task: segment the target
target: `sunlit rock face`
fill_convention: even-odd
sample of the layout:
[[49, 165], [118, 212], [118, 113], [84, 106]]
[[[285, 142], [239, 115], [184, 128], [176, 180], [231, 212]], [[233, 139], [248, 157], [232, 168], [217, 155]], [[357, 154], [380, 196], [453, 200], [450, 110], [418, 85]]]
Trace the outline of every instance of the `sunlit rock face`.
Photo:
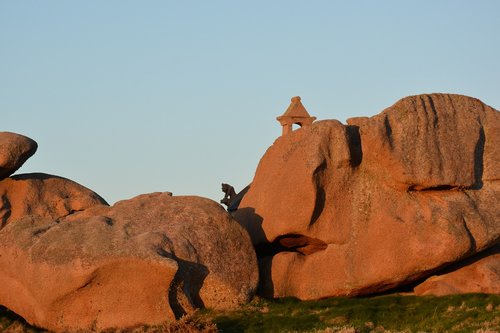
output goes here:
[[47, 218], [58, 219], [76, 212], [98, 205], [108, 206], [105, 200], [93, 191], [73, 181], [62, 177], [40, 173], [31, 173], [29, 174], [22, 174], [8, 177], [0, 181], [0, 230], [7, 225], [26, 216], [35, 216], [38, 218]]
[[229, 309], [249, 301], [255, 293], [258, 282], [258, 269], [256, 256], [248, 233], [217, 203], [209, 199], [192, 196], [177, 197], [168, 192], [144, 194], [128, 200], [121, 201], [110, 207], [97, 193], [69, 179], [41, 173], [24, 174], [11, 176], [36, 150], [37, 144], [31, 139], [15, 133], [0, 132], [0, 303], [20, 315], [31, 324], [57, 332], [83, 332], [157, 324], [178, 318], [199, 308]]
[[432, 94], [406, 97], [377, 115], [369, 118], [352, 118], [346, 125], [334, 120], [319, 121], [278, 138], [261, 159], [251, 187], [233, 216], [249, 231], [260, 258], [261, 294], [278, 297], [293, 296], [302, 299], [316, 299], [329, 296], [348, 295], [352, 296], [380, 292], [406, 284], [428, 275], [433, 271], [497, 244], [500, 236], [499, 178], [500, 174], [500, 113], [476, 99], [459, 95]]
[[414, 288], [415, 295], [432, 295], [439, 296], [462, 293], [481, 293], [500, 294], [500, 244], [474, 256], [450, 266], [425, 280]]
[[258, 271], [255, 253], [248, 234], [220, 205], [208, 199], [197, 197], [176, 197], [168, 193], [150, 193], [120, 202], [111, 207], [101, 204], [58, 217], [52, 216], [26, 215], [11, 221], [0, 230], [0, 303], [19, 314], [31, 324], [55, 331], [84, 331], [123, 328], [147, 324], [152, 325], [175, 319], [202, 307], [221, 309], [232, 308], [249, 301], [254, 294], [258, 284]]
[[29, 157], [31, 157], [36, 151], [38, 146], [35, 141], [25, 136], [16, 133], [8, 132], [0, 132], [0, 180], [9, 176], [19, 169]]

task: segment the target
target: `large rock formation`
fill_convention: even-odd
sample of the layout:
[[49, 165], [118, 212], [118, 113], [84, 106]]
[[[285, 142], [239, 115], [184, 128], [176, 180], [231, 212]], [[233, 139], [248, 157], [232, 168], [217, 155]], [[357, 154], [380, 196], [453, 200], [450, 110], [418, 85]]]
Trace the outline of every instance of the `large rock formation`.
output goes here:
[[210, 200], [197, 197], [172, 197], [170, 193], [154, 193], [119, 202], [111, 207], [96, 193], [68, 179], [40, 173], [11, 176], [35, 151], [37, 146], [33, 140], [14, 133], [0, 133], [0, 303], [19, 314], [32, 324], [55, 331], [100, 330], [115, 327], [123, 328], [141, 324], [155, 324], [179, 317], [201, 307], [230, 308], [249, 301], [257, 288], [258, 274], [255, 253], [248, 235], [221, 206]]
[[36, 152], [37, 148], [37, 144], [34, 140], [16, 133], [6, 132], [0, 132], [0, 180], [12, 174], [22, 166], [24, 162]]
[[248, 235], [221, 206], [210, 200], [197, 197], [172, 197], [170, 193], [152, 193], [116, 203], [113, 207], [98, 205], [62, 217], [29, 215], [8, 223], [0, 232], [0, 303], [19, 314], [32, 324], [56, 331], [101, 329], [133, 326], [139, 324], [154, 324], [183, 315], [198, 307], [229, 308], [250, 300], [257, 286], [258, 276], [255, 254]]
[[499, 178], [500, 174], [500, 113], [476, 99], [458, 95], [432, 94], [404, 98], [375, 117], [350, 119], [347, 126], [333, 120], [318, 122], [277, 139], [260, 161], [251, 187], [233, 216], [249, 231], [260, 255], [262, 294], [269, 296], [294, 296], [304, 300], [341, 295], [359, 295], [384, 291], [419, 279], [450, 263], [460, 260], [498, 243], [500, 232]]

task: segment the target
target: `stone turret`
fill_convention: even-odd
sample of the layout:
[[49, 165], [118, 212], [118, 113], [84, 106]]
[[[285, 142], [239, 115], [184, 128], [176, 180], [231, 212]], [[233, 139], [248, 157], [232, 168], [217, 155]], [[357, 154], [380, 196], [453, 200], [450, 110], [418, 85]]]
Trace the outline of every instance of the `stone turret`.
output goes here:
[[283, 115], [276, 118], [280, 123], [283, 128], [282, 136], [292, 132], [292, 127], [294, 123], [302, 127], [310, 126], [316, 119], [316, 117], [311, 117], [301, 102], [301, 98], [299, 96], [291, 97], [291, 103]]

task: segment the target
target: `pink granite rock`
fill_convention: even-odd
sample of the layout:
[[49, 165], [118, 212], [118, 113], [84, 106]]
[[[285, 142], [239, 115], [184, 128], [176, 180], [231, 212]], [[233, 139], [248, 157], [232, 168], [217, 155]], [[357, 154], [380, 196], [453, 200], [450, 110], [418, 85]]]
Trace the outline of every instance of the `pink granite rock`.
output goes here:
[[420, 284], [415, 287], [414, 291], [416, 295], [431, 295], [440, 296], [452, 294], [473, 293], [485, 293], [500, 294], [500, 246], [497, 247], [478, 258], [474, 258], [457, 263], [458, 265], [438, 274], [430, 277]]
[[235, 307], [250, 300], [257, 286], [258, 274], [255, 255], [249, 236], [220, 205], [210, 200], [198, 197], [174, 197], [169, 193], [150, 193], [117, 203], [113, 206], [98, 205], [60, 218], [27, 215], [6, 225], [0, 233], [0, 303], [24, 317], [30, 323], [53, 331], [100, 330], [116, 327], [124, 328], [142, 324], [155, 324], [174, 319], [201, 307], [224, 309]]
[[249, 232], [260, 255], [262, 295], [278, 297], [293, 296], [302, 299], [314, 299], [343, 295], [354, 296], [380, 292], [410, 283], [440, 268], [497, 244], [500, 238], [500, 140], [500, 113], [476, 99], [460, 95], [430, 94], [404, 98], [374, 117], [349, 119], [347, 126], [333, 120], [319, 121], [278, 138], [261, 159], [250, 189], [233, 215]]
[[48, 218], [57, 219], [73, 213], [77, 211], [81, 211], [97, 205], [107, 205], [106, 201], [94, 192], [75, 182], [61, 177], [39, 173], [23, 174], [6, 178], [0, 181], [0, 230], [8, 224], [14, 221], [21, 219], [26, 216], [34, 216], [42, 218]]
[[8, 132], [0, 132], [0, 180], [11, 175], [21, 167], [25, 161], [35, 153], [37, 149], [37, 143], [33, 140], [25, 136], [19, 134]]

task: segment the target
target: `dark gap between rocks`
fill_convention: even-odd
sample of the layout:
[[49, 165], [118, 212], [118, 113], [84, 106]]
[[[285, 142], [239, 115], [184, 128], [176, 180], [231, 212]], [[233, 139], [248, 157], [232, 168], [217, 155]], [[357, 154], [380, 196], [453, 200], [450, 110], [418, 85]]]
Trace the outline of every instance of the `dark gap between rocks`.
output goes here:
[[410, 185], [408, 189], [409, 192], [424, 191], [447, 191], [460, 189], [460, 187], [459, 186], [447, 185], [439, 185], [431, 187], [425, 187], [421, 188], [416, 185]]
[[298, 234], [288, 234], [286, 235], [280, 236], [270, 243], [261, 243], [256, 245], [255, 248], [258, 258], [273, 256], [281, 252], [296, 252], [305, 255], [309, 255], [327, 248], [327, 244], [319, 239], [313, 238]]

